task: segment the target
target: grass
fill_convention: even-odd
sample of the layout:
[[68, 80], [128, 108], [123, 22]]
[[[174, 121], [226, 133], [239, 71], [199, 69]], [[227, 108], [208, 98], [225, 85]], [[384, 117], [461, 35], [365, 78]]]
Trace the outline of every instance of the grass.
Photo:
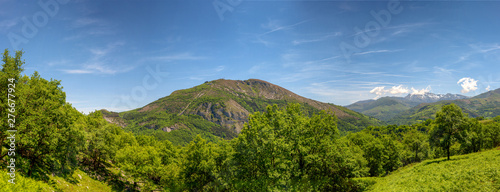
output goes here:
[[15, 184], [8, 183], [9, 176], [5, 170], [2, 170], [0, 176], [0, 188], [2, 192], [16, 192], [21, 191], [25, 192], [38, 191], [50, 191], [84, 192], [89, 191], [102, 192], [113, 191], [111, 187], [103, 182], [100, 182], [90, 177], [84, 172], [80, 170], [76, 170], [70, 177], [64, 178], [56, 176], [50, 176], [50, 184], [44, 182], [29, 178], [23, 177], [22, 175], [16, 174]]
[[445, 158], [430, 160], [404, 167], [383, 178], [377, 178], [375, 184], [369, 187], [367, 191], [422, 191], [500, 191], [500, 148], [471, 154], [454, 156], [449, 160]]
[[11, 178], [10, 177], [5, 170], [1, 170], [3, 171], [0, 171], [0, 191], [5, 192], [16, 192], [21, 191], [25, 192], [38, 191], [55, 191], [53, 187], [46, 183], [42, 181], [38, 181], [33, 179], [24, 177], [18, 174], [15, 175], [15, 181], [14, 179], [15, 184], [12, 184], [7, 181]]

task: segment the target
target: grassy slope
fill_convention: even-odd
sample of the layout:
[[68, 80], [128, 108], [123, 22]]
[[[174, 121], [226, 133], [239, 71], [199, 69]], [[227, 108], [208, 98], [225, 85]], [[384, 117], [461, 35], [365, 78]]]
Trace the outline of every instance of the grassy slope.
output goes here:
[[375, 179], [377, 183], [367, 189], [370, 191], [435, 191], [500, 191], [500, 148], [466, 155], [452, 156], [450, 162], [444, 158], [429, 160], [402, 168], [385, 177]]
[[[76, 170], [70, 179], [67, 179], [55, 176], [50, 176], [51, 182], [53, 184], [48, 184], [42, 181], [38, 181], [30, 178], [26, 178], [16, 173], [16, 184], [7, 183], [10, 177], [6, 174], [6, 171], [1, 171], [0, 178], [0, 191], [5, 192], [17, 192], [21, 191], [25, 192], [36, 191], [65, 191], [69, 192], [88, 191], [94, 191], [98, 192], [107, 191], [112, 191], [112, 188], [106, 184], [90, 178], [87, 174], [80, 170]], [[81, 180], [80, 177], [78, 175], [81, 175]]]

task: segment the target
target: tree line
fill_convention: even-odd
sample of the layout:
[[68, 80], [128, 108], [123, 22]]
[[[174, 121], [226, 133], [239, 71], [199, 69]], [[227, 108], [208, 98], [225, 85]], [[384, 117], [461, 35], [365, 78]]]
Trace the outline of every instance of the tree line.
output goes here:
[[[239, 135], [231, 140], [217, 140], [209, 142], [198, 135], [195, 139], [185, 146], [177, 146], [167, 140], [161, 141], [152, 136], [133, 134], [105, 121], [99, 110], [86, 115], [79, 112], [67, 102], [60, 81], [43, 79], [36, 71], [31, 76], [21, 75], [23, 68], [22, 52], [18, 51], [12, 56], [4, 50], [0, 84], [5, 87], [8, 78], [16, 78], [16, 160], [16, 171], [29, 177], [47, 181], [50, 174], [67, 175], [80, 168], [95, 178], [115, 186], [117, 190], [142, 191], [164, 190], [170, 191], [363, 191], [363, 184], [353, 178], [386, 175], [402, 166], [429, 159], [469, 153], [500, 146], [500, 116], [489, 120], [470, 118], [457, 106], [453, 104], [444, 106], [436, 115], [436, 119], [413, 125], [370, 126], [359, 132], [340, 135], [335, 114], [325, 111], [307, 115], [299, 104], [290, 104], [282, 109], [276, 105], [267, 106], [265, 112], [254, 112]], [[0, 121], [1, 126], [0, 139], [2, 146], [0, 150], [0, 164], [5, 165], [8, 160], [7, 149], [9, 144], [7, 140], [7, 89], [1, 88]]]

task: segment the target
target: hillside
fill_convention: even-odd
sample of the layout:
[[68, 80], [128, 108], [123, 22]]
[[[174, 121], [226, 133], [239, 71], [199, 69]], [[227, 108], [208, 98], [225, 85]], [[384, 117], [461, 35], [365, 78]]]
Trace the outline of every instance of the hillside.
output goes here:
[[[176, 133], [178, 137], [194, 137], [197, 133], [207, 136], [214, 135], [225, 138], [231, 138], [241, 131], [250, 114], [265, 111], [266, 106], [276, 104], [281, 107], [285, 106], [289, 103], [300, 103], [310, 115], [321, 110], [329, 110], [335, 113], [339, 120], [338, 124], [341, 131], [358, 131], [369, 125], [378, 125], [379, 121], [348, 109], [344, 107], [312, 100], [298, 95], [286, 89], [262, 80], [252, 79], [243, 81], [239, 80], [228, 80], [221, 79], [212, 81], [187, 89], [175, 91], [168, 96], [159, 99], [143, 107], [134, 110], [118, 113], [103, 111], [104, 116], [108, 121], [119, 125], [135, 132], [144, 132], [171, 140]], [[169, 136], [154, 130], [160, 130], [164, 132], [172, 132]]]
[[500, 115], [500, 89], [495, 90], [484, 93], [472, 98], [466, 99], [462, 99], [450, 101], [441, 101], [433, 103], [426, 103], [420, 104], [412, 108], [397, 115], [393, 118], [387, 121], [391, 124], [412, 124], [424, 121], [428, 119], [434, 119], [437, 111], [441, 109], [441, 106], [451, 103], [454, 103], [462, 108], [464, 112], [469, 114], [470, 117], [477, 117], [481, 116], [486, 117], [495, 117]]
[[21, 191], [25, 192], [52, 191], [70, 191], [75, 192], [82, 191], [94, 191], [99, 192], [116, 191], [121, 189], [114, 189], [110, 186], [103, 182], [93, 179], [84, 172], [80, 170], [75, 171], [73, 175], [65, 178], [56, 176], [50, 176], [50, 183], [26, 177], [16, 174], [16, 184], [12, 184], [7, 182], [10, 178], [8, 174], [2, 170], [0, 176], [0, 188], [2, 192], [17, 192]]
[[498, 165], [500, 161], [500, 148], [471, 154], [454, 156], [448, 161], [444, 158], [431, 160], [427, 160], [423, 162], [407, 166], [400, 169], [383, 178], [377, 178], [374, 185], [369, 187], [367, 191], [381, 191], [385, 192], [392, 191], [396, 192], [403, 191], [500, 191], [500, 168]]
[[345, 107], [352, 110], [378, 119], [384, 121], [388, 120], [400, 113], [409, 109], [416, 104], [409, 102], [405, 102], [405, 100], [401, 98], [397, 97], [383, 97], [376, 100], [372, 100], [364, 101], [357, 102]]
[[410, 94], [405, 97], [383, 97], [376, 100], [372, 100], [360, 101], [350, 105], [346, 106], [346, 108], [359, 112], [366, 115], [371, 116], [383, 121], [387, 121], [391, 119], [399, 114], [412, 108], [420, 104], [425, 103], [431, 103], [448, 100], [467, 99], [468, 97], [462, 95], [454, 94], [442, 94], [426, 93], [424, 94]]

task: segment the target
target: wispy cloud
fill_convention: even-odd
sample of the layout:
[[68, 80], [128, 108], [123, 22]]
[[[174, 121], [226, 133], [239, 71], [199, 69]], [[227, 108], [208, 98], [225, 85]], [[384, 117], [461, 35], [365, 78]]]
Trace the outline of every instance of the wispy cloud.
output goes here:
[[157, 56], [149, 58], [151, 60], [155, 60], [167, 62], [185, 60], [202, 60], [207, 59], [206, 57], [196, 56], [189, 52], [186, 52], [182, 53], [177, 53], [160, 56]]
[[376, 28], [359, 31], [351, 35], [351, 36], [355, 36], [359, 35], [363, 33], [368, 33], [373, 32], [379, 30], [387, 30], [392, 31], [391, 36], [394, 36], [399, 35], [403, 33], [407, 33], [411, 32], [420, 27], [427, 26], [425, 25], [429, 25], [432, 23], [424, 22], [420, 22], [416, 23], [412, 23], [399, 25], [392, 26], [388, 26], [383, 28]]
[[381, 53], [387, 53], [396, 52], [403, 51], [403, 49], [391, 50], [381, 49], [383, 50], [377, 50], [362, 52], [352, 54], [355, 55], [364, 55], [368, 54]]
[[500, 45], [497, 43], [493, 44], [489, 44], [477, 43], [475, 44], [470, 44], [468, 45], [472, 50], [466, 52], [461, 54], [456, 61], [452, 62], [454, 63], [458, 63], [469, 60], [469, 59], [475, 55], [490, 54], [492, 54], [489, 52], [493, 52], [499, 50], [500, 50]]
[[298, 45], [308, 43], [318, 42], [327, 40], [333, 37], [337, 37], [342, 35], [342, 33], [340, 32], [335, 32], [335, 33], [324, 35], [316, 38], [306, 39], [293, 40], [292, 43], [294, 45]]
[[457, 72], [457, 71], [453, 69], [449, 69], [442, 67], [434, 66], [434, 73], [438, 74], [442, 74], [451, 75], [455, 72]]
[[114, 24], [110, 23], [105, 20], [101, 19], [86, 17], [81, 17], [83, 18], [78, 18], [70, 21], [69, 28], [70, 31], [79, 31], [76, 33], [71, 33], [72, 35], [64, 37], [63, 40], [66, 41], [70, 41], [77, 40], [91, 36], [95, 36], [112, 35], [116, 33], [114, 29]]
[[102, 48], [92, 48], [88, 49], [90, 56], [86, 62], [82, 63], [80, 68], [76, 69], [61, 69], [60, 71], [71, 74], [113, 74], [125, 72], [132, 70], [135, 67], [131, 66], [122, 66], [124, 65], [119, 66], [113, 65], [114, 57], [109, 54], [113, 52], [117, 49], [125, 45], [125, 42], [121, 41], [116, 41], [118, 42], [108, 43], [106, 47]]
[[71, 25], [72, 28], [81, 28], [91, 26], [104, 26], [108, 24], [104, 21], [105, 20], [100, 19], [85, 17], [81, 18], [79, 18], [73, 21]]
[[69, 74], [89, 74], [94, 72], [90, 70], [78, 69], [64, 69], [60, 70], [62, 71]]
[[269, 20], [268, 23], [260, 25], [265, 29], [267, 29], [269, 30], [259, 35], [260, 36], [262, 36], [279, 31], [290, 29], [294, 27], [304, 23], [308, 21], [308, 20], [301, 21], [294, 24], [288, 25], [283, 25], [279, 24], [279, 21], [275, 20]]
[[13, 27], [17, 25], [20, 21], [20, 19], [18, 18], [14, 18], [12, 19], [4, 19], [0, 21], [0, 31], [5, 32], [9, 30]]

